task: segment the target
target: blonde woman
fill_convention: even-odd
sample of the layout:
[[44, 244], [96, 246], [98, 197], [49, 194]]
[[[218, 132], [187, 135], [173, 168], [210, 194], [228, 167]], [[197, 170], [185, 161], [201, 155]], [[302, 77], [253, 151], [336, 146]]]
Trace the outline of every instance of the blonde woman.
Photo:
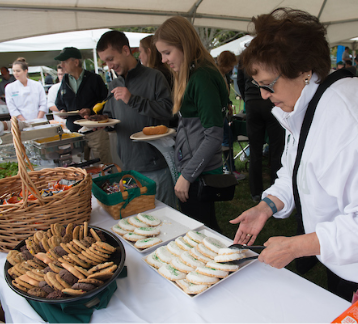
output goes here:
[[7, 85], [5, 89], [6, 102], [11, 116], [15, 116], [22, 121], [35, 119], [44, 117], [48, 110], [46, 103], [46, 96], [45, 91], [41, 83], [35, 81], [28, 78], [28, 65], [25, 59], [20, 57], [13, 64], [12, 68], [15, 79], [17, 80]]
[[187, 215], [204, 223], [215, 230], [220, 230], [215, 217], [215, 207], [214, 202], [199, 202], [197, 197], [198, 193], [198, 177], [202, 174], [222, 174], [222, 160], [221, 145], [223, 138], [223, 121], [228, 102], [228, 92], [225, 82], [209, 52], [205, 49], [197, 33], [188, 20], [182, 17], [177, 16], [168, 19], [159, 27], [154, 36], [154, 42], [162, 57], [162, 62], [168, 64], [174, 76], [174, 83], [173, 94], [174, 104], [173, 113], [180, 112], [181, 116], [178, 126], [175, 149], [176, 166], [180, 174], [174, 189], [176, 194], [179, 199], [182, 212]]

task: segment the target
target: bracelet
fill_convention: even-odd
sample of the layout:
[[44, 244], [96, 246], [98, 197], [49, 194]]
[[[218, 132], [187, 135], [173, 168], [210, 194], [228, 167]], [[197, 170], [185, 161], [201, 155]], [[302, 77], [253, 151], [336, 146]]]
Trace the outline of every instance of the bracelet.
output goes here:
[[266, 197], [263, 199], [261, 200], [264, 201], [270, 208], [272, 210], [273, 214], [277, 213], [277, 208], [275, 204], [272, 200], [267, 197]]

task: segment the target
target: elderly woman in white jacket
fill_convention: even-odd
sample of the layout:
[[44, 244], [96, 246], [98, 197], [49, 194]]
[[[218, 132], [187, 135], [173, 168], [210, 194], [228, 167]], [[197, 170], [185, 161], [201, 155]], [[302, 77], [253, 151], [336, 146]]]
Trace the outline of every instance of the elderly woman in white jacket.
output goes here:
[[[317, 105], [304, 148], [297, 175], [297, 183], [304, 233], [291, 237], [272, 237], [265, 243], [266, 249], [261, 252], [258, 260], [277, 268], [282, 268], [296, 258], [315, 255], [327, 268], [329, 290], [347, 300], [351, 300], [353, 291], [358, 290], [358, 93], [358, 78], [347, 77], [334, 82], [323, 94]], [[293, 173], [302, 125], [308, 106], [318, 87], [328, 76], [331, 66], [328, 43], [325, 38], [325, 29], [316, 18], [304, 12], [280, 8], [267, 15], [262, 15], [253, 19], [255, 26], [256, 36], [241, 56], [242, 63], [246, 71], [253, 77], [253, 81], [261, 90], [261, 94], [264, 99], [269, 98], [275, 105], [272, 112], [286, 130], [286, 143], [282, 158], [282, 167], [278, 172], [278, 178], [273, 185], [263, 193], [262, 200], [258, 205], [246, 211], [230, 223], [240, 224], [233, 242], [252, 245], [269, 217], [288, 218], [296, 206], [293, 191]]]
[[43, 87], [40, 83], [30, 79], [27, 77], [28, 69], [28, 65], [24, 58], [19, 58], [13, 63], [12, 70], [16, 80], [6, 86], [5, 91], [6, 102], [11, 116], [15, 116], [20, 120], [30, 120], [44, 117], [48, 110], [46, 102], [46, 95]]

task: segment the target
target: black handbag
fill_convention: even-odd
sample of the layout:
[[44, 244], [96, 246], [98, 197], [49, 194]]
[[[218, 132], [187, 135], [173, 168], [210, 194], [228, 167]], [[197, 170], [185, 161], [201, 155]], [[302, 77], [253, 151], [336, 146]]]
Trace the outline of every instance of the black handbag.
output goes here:
[[[198, 179], [199, 181], [198, 197], [198, 201], [202, 202], [209, 201], [228, 201], [233, 199], [235, 191], [235, 187], [237, 184], [237, 180], [233, 174], [208, 174], [206, 175], [200, 175]], [[189, 141], [185, 127], [183, 124], [183, 128], [191, 157], [193, 157], [192, 151], [190, 147]], [[179, 119], [183, 118], [182, 117], [179, 111]]]
[[228, 201], [233, 199], [235, 191], [235, 187], [237, 184], [237, 180], [233, 174], [208, 174], [206, 175], [200, 175], [199, 179], [198, 200], [202, 202], [209, 201]]

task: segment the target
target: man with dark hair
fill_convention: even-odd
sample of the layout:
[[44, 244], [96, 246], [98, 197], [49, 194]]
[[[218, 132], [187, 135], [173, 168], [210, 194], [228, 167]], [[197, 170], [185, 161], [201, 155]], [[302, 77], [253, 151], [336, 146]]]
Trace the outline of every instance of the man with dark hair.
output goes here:
[[[59, 111], [67, 112], [80, 110], [80, 115], [72, 116], [67, 117], [66, 126], [72, 132], [76, 132], [80, 130], [81, 126], [74, 124], [74, 121], [90, 115], [94, 115], [93, 109], [94, 105], [104, 100], [109, 92], [100, 75], [82, 69], [82, 57], [81, 53], [77, 48], [71, 47], [65, 47], [55, 59], [61, 62], [61, 66], [65, 73], [58, 92], [55, 104]], [[108, 133], [103, 129], [97, 130], [89, 130], [85, 132], [87, 144], [89, 149], [85, 150], [85, 159], [90, 160], [89, 150], [91, 150], [94, 158], [100, 158], [102, 163], [107, 164], [112, 163]]]
[[352, 65], [352, 61], [350, 60], [346, 60], [346, 64], [345, 69], [350, 71], [350, 73], [351, 71], [353, 75], [356, 76], [356, 67]]
[[10, 83], [16, 80], [14, 76], [10, 74], [8, 68], [6, 67], [1, 67], [1, 75], [2, 79], [0, 83], [0, 97], [5, 97], [5, 86]]
[[102, 35], [97, 45], [98, 56], [108, 65], [109, 70], [113, 69], [119, 76], [109, 84], [109, 90], [114, 94], [114, 98], [108, 101], [103, 112], [114, 118], [122, 121], [115, 126], [118, 144], [118, 154], [124, 165], [124, 170], [135, 170], [156, 181], [157, 187], [156, 198], [175, 208], [174, 186], [169, 169], [163, 156], [155, 147], [143, 141], [135, 143], [131, 142], [130, 135], [142, 131], [143, 127], [161, 125], [169, 126], [169, 121], [172, 116], [172, 104], [170, 87], [164, 76], [160, 71], [143, 66], [140, 62], [135, 59], [131, 52], [128, 40], [124, 33], [117, 31], [111, 31]]

